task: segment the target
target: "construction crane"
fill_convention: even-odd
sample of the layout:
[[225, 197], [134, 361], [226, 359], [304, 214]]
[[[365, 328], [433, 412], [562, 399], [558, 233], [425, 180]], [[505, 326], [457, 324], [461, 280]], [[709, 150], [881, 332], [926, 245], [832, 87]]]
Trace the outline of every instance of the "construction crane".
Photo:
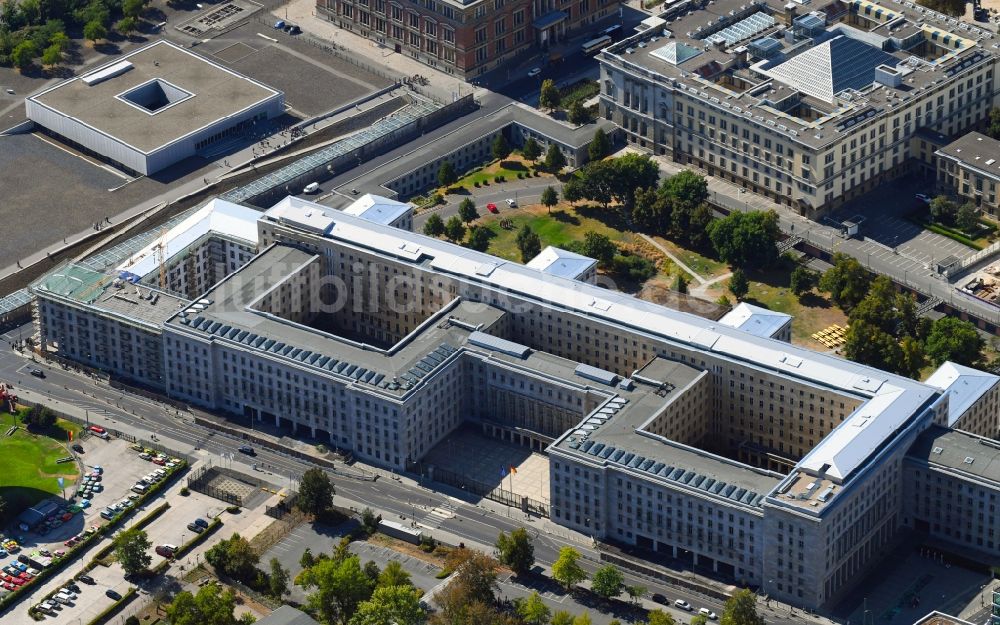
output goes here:
[[167, 285], [167, 280], [166, 257], [167, 252], [165, 239], [168, 229], [165, 227], [160, 230], [157, 242], [153, 249], [155, 262], [157, 262], [159, 274], [158, 284], [160, 289], [166, 289]]

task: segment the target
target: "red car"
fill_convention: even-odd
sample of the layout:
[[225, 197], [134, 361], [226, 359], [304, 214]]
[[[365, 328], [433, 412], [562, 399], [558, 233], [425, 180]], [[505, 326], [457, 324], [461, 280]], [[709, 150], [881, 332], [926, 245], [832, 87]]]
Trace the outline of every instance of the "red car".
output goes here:
[[13, 579], [11, 583], [12, 583], [17, 586], [21, 586], [26, 583], [27, 580], [18, 577]]
[[105, 428], [95, 425], [91, 425], [88, 429], [93, 432], [98, 434], [102, 434], [106, 432]]
[[152, 461], [155, 464], [160, 465], [162, 466], [166, 464], [166, 460], [162, 458], [153, 458]]
[[64, 546], [69, 547], [73, 547], [77, 542], [78, 541], [74, 538], [70, 538], [64, 542]]
[[2, 583], [4, 588], [9, 591], [13, 591], [18, 587], [12, 583], [8, 582]]
[[165, 545], [158, 545], [155, 549], [155, 553], [163, 557], [168, 558], [173, 558], [174, 552]]
[[498, 214], [499, 212], [498, 208], [497, 207], [494, 203], [488, 203], [486, 207], [491, 213]]

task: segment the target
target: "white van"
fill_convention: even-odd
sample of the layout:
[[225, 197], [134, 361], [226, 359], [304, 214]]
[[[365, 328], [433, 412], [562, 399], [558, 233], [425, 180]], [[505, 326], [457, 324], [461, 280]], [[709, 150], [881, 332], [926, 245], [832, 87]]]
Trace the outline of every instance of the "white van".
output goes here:
[[311, 182], [303, 189], [303, 193], [308, 194], [316, 193], [319, 189], [319, 184], [316, 182]]
[[57, 602], [66, 605], [72, 605], [72, 600], [69, 596], [62, 592], [59, 592], [51, 598]]
[[130, 489], [134, 492], [139, 494], [143, 494], [148, 491], [148, 487], [142, 484], [137, 483]]

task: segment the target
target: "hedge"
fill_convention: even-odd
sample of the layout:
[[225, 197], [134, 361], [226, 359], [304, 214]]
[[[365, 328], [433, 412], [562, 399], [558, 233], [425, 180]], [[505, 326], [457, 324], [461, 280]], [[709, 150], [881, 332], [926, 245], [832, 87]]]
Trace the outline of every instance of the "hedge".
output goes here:
[[963, 234], [949, 228], [933, 223], [923, 224], [926, 229], [956, 241], [974, 249], [980, 250], [984, 247]]
[[[85, 547], [92, 543], [111, 530], [127, 516], [132, 514], [140, 505], [160, 492], [187, 468], [186, 460], [181, 460], [177, 467], [173, 468], [164, 479], [154, 485], [136, 501], [136, 505], [125, 509], [110, 520], [96, 532], [88, 536], [82, 541], [69, 550], [67, 554], [39, 573], [32, 582], [23, 586], [0, 599], [0, 615], [25, 597], [30, 595], [36, 586], [56, 574], [83, 554]], [[85, 567], [83, 572], [88, 571], [96, 566], [96, 557]], [[163, 513], [155, 510], [149, 515]]]
[[136, 588], [130, 586], [122, 598], [111, 605], [92, 619], [87, 625], [101, 625], [109, 621], [135, 597], [137, 593]]
[[180, 546], [174, 555], [174, 559], [178, 559], [206, 539], [218, 529], [223, 523], [220, 517], [216, 517], [202, 533], [196, 535], [190, 540]]
[[[141, 529], [163, 514], [170, 506], [170, 502], [164, 502], [133, 525], [133, 529]], [[92, 568], [110, 555], [115, 548], [114, 541], [94, 554], [87, 568]]]

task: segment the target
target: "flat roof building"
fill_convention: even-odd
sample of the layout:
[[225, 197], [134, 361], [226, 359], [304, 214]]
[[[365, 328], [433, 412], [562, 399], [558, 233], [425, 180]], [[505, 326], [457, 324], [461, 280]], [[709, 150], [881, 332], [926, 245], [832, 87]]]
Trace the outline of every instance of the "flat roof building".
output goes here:
[[997, 216], [999, 203], [997, 187], [1000, 182], [1000, 142], [978, 132], [971, 132], [936, 150], [937, 161], [936, 186], [941, 193], [957, 196], [973, 203], [991, 216]]
[[752, 305], [742, 301], [718, 321], [722, 324], [739, 329], [758, 336], [769, 338], [773, 338], [791, 343], [791, 330], [792, 316], [787, 314]]
[[982, 436], [993, 438], [1000, 436], [1000, 383], [1000, 376], [948, 361], [944, 363], [926, 380], [926, 384], [936, 387], [943, 391], [949, 398], [948, 426]]
[[208, 152], [210, 148], [250, 132], [255, 125], [284, 114], [284, 97], [282, 93], [165, 40], [158, 40], [88, 73], [62, 82], [26, 99], [27, 117], [44, 129], [130, 171], [145, 175], [153, 174], [185, 158]]
[[718, 0], [708, 3], [684, 0], [670, 4], [659, 16], [666, 22], [662, 27], [646, 29], [601, 51], [601, 115], [618, 123], [630, 144], [702, 169], [786, 205], [808, 217], [817, 218], [890, 179], [913, 170], [933, 172], [938, 136], [955, 137], [978, 125], [996, 103], [996, 57], [992, 33], [906, 1], [834, 0], [804, 14], [809, 5], [783, 0]]
[[552, 275], [593, 283], [596, 278], [597, 261], [589, 257], [567, 250], [552, 246], [548, 246], [525, 265], [530, 268], [539, 270]]
[[[484, 433], [549, 453], [551, 520], [602, 540], [626, 544], [654, 559], [677, 561], [811, 610], [834, 603], [893, 548], [904, 528], [948, 527], [942, 507], [910, 509], [904, 491], [934, 455], [926, 437], [956, 437], [944, 449], [976, 447], [972, 470], [955, 465], [956, 450], [934, 462], [986, 493], [1000, 494], [988, 447], [974, 436], [948, 429], [949, 395], [933, 386], [655, 304], [569, 277], [513, 262], [297, 198], [286, 198], [259, 215], [257, 256], [194, 297], [170, 302], [169, 310], [148, 311], [149, 299], [128, 303], [135, 318], [100, 306], [117, 292], [88, 286], [72, 302], [49, 277], [34, 285], [41, 350], [62, 349], [67, 330], [83, 314], [101, 337], [120, 326], [159, 320], [150, 337], [159, 339], [162, 377], [144, 380], [175, 399], [252, 422], [267, 421], [382, 466], [419, 472], [424, 455], [465, 421], [475, 422]], [[67, 356], [128, 375], [114, 346], [93, 355], [76, 349]], [[994, 546], [940, 530], [943, 539], [993, 558]]]

